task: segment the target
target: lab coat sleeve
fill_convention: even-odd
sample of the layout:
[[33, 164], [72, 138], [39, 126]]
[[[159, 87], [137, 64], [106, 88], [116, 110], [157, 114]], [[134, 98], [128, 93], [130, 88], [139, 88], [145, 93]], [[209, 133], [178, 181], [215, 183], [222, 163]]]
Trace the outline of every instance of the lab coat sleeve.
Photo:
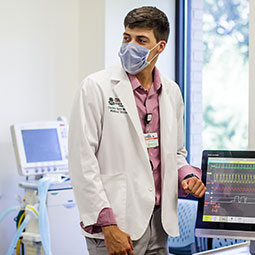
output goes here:
[[111, 207], [105, 193], [103, 185], [100, 176], [100, 169], [96, 155], [99, 147], [101, 137], [103, 122], [103, 99], [101, 90], [97, 83], [90, 78], [86, 78], [83, 82], [81, 89], [76, 96], [71, 115], [69, 130], [69, 170], [72, 184], [77, 205], [79, 209], [81, 220], [85, 226], [87, 226], [95, 224], [102, 209]]
[[113, 212], [112, 208], [104, 208], [100, 213], [98, 217], [97, 223], [93, 225], [87, 226], [85, 227], [82, 221], [80, 224], [84, 231], [85, 231], [91, 234], [98, 233], [102, 232], [102, 227], [105, 226], [113, 225], [117, 225], [117, 223], [114, 215]]
[[179, 196], [183, 196], [187, 195], [183, 190], [181, 187], [181, 182], [183, 181], [184, 177], [191, 173], [196, 175], [199, 178], [201, 178], [202, 171], [198, 168], [195, 167], [188, 164], [186, 160], [187, 152], [184, 145], [184, 134], [183, 123], [184, 109], [184, 105], [181, 93], [179, 89], [178, 88], [177, 99], [177, 117], [176, 115], [178, 125], [177, 128], [178, 135], [177, 136], [177, 160], [178, 176]]
[[187, 161], [186, 160], [187, 152], [184, 145], [184, 134], [183, 123], [184, 109], [184, 105], [180, 89], [179, 90], [179, 86], [177, 89], [177, 94], [176, 101], [177, 99], [176, 109], [177, 129], [177, 168], [178, 170], [182, 168], [183, 166], [188, 165]]

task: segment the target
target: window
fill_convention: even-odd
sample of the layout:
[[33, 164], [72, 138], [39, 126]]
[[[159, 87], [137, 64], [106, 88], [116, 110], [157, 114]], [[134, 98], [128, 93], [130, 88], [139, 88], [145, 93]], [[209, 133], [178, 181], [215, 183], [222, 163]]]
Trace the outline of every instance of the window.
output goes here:
[[185, 18], [186, 26], [184, 30], [186, 31], [185, 35], [186, 47], [184, 47], [186, 65], [182, 65], [184, 71], [185, 69], [187, 74], [183, 76], [185, 81], [184, 86], [184, 97], [186, 108], [186, 147], [189, 152], [189, 162], [194, 165], [200, 166], [201, 154], [203, 149], [224, 149], [239, 150], [248, 149], [248, 128], [249, 72], [249, 10], [250, 0], [183, 0], [185, 6]]
[[225, 149], [240, 150], [248, 148], [248, 115], [249, 63], [249, 0], [220, 0], [216, 1], [210, 0], [204, 0], [203, 17], [203, 42], [204, 46], [203, 71], [203, 80], [202, 84], [203, 92], [203, 149]]

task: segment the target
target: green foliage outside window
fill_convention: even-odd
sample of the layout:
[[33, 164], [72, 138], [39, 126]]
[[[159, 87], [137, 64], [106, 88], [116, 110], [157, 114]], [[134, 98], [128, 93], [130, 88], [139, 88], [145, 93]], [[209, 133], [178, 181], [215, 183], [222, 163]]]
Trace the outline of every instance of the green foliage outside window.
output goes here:
[[249, 6], [249, 0], [204, 0], [204, 7], [203, 30], [204, 56], [203, 81], [204, 126], [203, 127], [203, 145], [204, 149], [235, 149], [237, 150], [246, 149], [248, 145], [248, 68], [249, 46], [249, 28], [248, 24]]

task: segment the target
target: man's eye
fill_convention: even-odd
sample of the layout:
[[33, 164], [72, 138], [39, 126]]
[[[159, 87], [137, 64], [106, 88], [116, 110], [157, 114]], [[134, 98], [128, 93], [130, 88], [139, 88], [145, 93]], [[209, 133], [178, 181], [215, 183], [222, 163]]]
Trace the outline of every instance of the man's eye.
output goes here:
[[123, 40], [128, 41], [129, 39], [129, 37], [125, 36], [124, 35]]
[[146, 43], [146, 41], [142, 39], [138, 39], [138, 42], [141, 43]]

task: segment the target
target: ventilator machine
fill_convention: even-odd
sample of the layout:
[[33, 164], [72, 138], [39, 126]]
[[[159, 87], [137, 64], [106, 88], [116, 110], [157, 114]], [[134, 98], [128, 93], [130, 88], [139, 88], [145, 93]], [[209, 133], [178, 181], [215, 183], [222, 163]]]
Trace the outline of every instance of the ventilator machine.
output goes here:
[[73, 192], [68, 173], [68, 145], [67, 141], [68, 131], [68, 125], [66, 119], [61, 117], [56, 121], [36, 122], [11, 125], [11, 132], [14, 150], [19, 174], [24, 176], [24, 181], [19, 184], [20, 188], [24, 190], [24, 198], [20, 199], [20, 203], [4, 211], [0, 216], [0, 223], [10, 214], [17, 213], [16, 221], [17, 231], [11, 243], [6, 255], [18, 254], [27, 255], [87, 255], [88, 253], [85, 240], [81, 233], [79, 222], [80, 222], [77, 206], [74, 200]]

